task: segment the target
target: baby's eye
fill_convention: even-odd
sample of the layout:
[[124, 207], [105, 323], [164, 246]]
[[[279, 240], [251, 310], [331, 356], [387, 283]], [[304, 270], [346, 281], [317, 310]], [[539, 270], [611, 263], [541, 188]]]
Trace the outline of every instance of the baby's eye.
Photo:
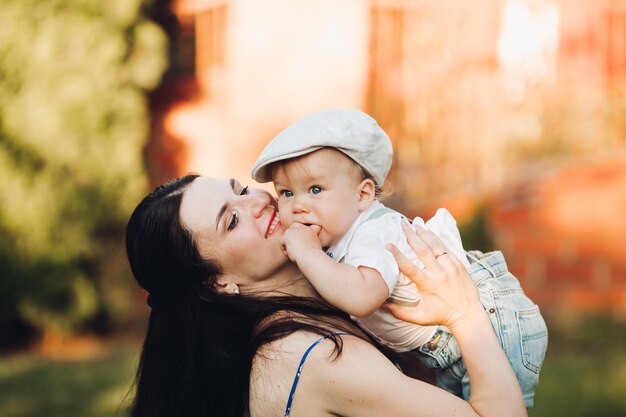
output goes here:
[[243, 188], [242, 188], [239, 193], [239, 195], [247, 195], [248, 193], [248, 189], [249, 187], [247, 186]]
[[227, 230], [230, 231], [234, 229], [237, 226], [238, 222], [238, 218], [237, 213], [233, 213], [233, 215], [227, 227]]
[[281, 191], [280, 195], [288, 198], [293, 196], [293, 192], [292, 192], [289, 190], [285, 190]]
[[313, 186], [310, 188], [310, 192], [313, 194], [319, 194], [322, 190], [322, 188], [318, 186]]

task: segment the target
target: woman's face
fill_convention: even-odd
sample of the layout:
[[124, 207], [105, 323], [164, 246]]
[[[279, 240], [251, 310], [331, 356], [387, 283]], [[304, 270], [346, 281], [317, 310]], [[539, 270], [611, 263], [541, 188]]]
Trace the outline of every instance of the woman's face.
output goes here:
[[182, 222], [191, 232], [200, 253], [204, 258], [216, 260], [222, 268], [223, 272], [218, 281], [225, 283], [233, 282], [243, 289], [247, 285], [252, 285], [277, 275], [289, 262], [281, 250], [281, 238], [284, 232], [277, 216], [277, 205], [273, 197], [265, 191], [245, 188], [237, 181], [199, 177], [186, 188], [181, 204], [180, 213]]

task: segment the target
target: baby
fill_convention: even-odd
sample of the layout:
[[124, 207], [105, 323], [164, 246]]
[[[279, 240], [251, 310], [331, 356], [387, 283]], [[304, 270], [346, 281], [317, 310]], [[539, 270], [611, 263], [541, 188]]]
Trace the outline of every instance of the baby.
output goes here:
[[[298, 266], [322, 297], [338, 308], [348, 313], [367, 331], [382, 343], [399, 352], [411, 351], [436, 372], [438, 385], [464, 398], [469, 398], [469, 380], [456, 343], [450, 332], [443, 326], [421, 326], [399, 320], [380, 307], [386, 301], [412, 306], [419, 302], [419, 293], [410, 280], [400, 272], [391, 253], [384, 248], [387, 243], [393, 243], [408, 257], [422, 267], [421, 263], [410, 248], [402, 231], [401, 222], [407, 221], [402, 215], [384, 206], [378, 198], [391, 165], [392, 147], [389, 138], [372, 117], [356, 110], [331, 110], [310, 115], [292, 124], [268, 144], [253, 167], [252, 176], [258, 182], [273, 181], [277, 195], [281, 222], [285, 230], [283, 241], [286, 253]], [[527, 407], [532, 406], [534, 391], [547, 343], [547, 331], [537, 307], [523, 294], [518, 282], [508, 271], [500, 253], [464, 252], [455, 220], [446, 209], [439, 209], [434, 217], [425, 223], [418, 217], [412, 222], [433, 231], [449, 249], [436, 256], [455, 256], [463, 263], [476, 283], [486, 309], [495, 313], [513, 309], [514, 314], [508, 320], [518, 320], [515, 308], [525, 310], [533, 329], [531, 355], [523, 351], [524, 345], [515, 346], [509, 357], [524, 392]], [[521, 341], [520, 325], [504, 321], [498, 313], [492, 322], [501, 341]], [[510, 295], [503, 301], [493, 295], [501, 290]], [[530, 355], [534, 359], [531, 368], [524, 362]], [[485, 288], [483, 298], [479, 281]]]

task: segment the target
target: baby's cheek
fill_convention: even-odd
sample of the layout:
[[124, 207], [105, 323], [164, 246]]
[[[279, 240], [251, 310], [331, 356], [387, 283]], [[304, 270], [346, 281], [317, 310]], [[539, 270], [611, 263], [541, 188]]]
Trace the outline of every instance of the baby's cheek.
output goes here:
[[293, 222], [293, 220], [288, 209], [283, 206], [282, 207], [280, 203], [278, 208], [280, 221], [284, 229], [286, 229], [290, 227]]

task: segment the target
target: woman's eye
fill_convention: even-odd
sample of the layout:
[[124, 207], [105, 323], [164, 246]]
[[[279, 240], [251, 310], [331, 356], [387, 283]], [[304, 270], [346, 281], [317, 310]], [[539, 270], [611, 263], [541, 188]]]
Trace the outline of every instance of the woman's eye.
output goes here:
[[314, 186], [310, 188], [310, 192], [313, 194], [318, 194], [322, 191], [321, 187], [317, 186]]
[[287, 197], [288, 198], [293, 196], [293, 192], [292, 192], [288, 190], [283, 190], [281, 193], [281, 194], [283, 197]]
[[239, 195], [247, 195], [248, 193], [248, 189], [249, 187], [247, 186], [243, 188], [242, 188], [240, 192], [239, 191]]
[[230, 231], [234, 229], [238, 223], [238, 218], [236, 213], [233, 213], [233, 215], [227, 227], [227, 230]]

